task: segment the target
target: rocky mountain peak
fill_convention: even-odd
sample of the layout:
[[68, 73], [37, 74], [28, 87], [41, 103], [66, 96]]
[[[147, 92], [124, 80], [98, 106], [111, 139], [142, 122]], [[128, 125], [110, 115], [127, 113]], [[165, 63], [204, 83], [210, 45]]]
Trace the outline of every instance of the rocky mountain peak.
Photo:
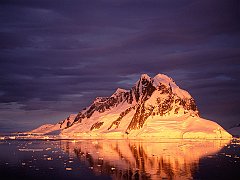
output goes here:
[[168, 77], [167, 75], [161, 74], [157, 74], [153, 79], [153, 83], [155, 87], [159, 86], [160, 83], [165, 85], [168, 86], [169, 84], [172, 85], [176, 85], [172, 78]]
[[128, 92], [130, 91], [120, 88], [116, 88], [118, 89], [113, 93], [111, 97], [116, 97]]
[[147, 74], [143, 74], [140, 76], [140, 80], [146, 79], [146, 80], [150, 81], [151, 79], [151, 77]]
[[[80, 136], [92, 135], [98, 137], [99, 134], [109, 136], [129, 136], [133, 137], [138, 136], [153, 136], [177, 138], [190, 137], [221, 137], [232, 137], [215, 123], [209, 121], [203, 120], [199, 117], [198, 111], [194, 100], [188, 92], [182, 89], [169, 77], [163, 74], [157, 74], [153, 79], [146, 74], [142, 74], [140, 78], [130, 90], [128, 90], [118, 88], [110, 97], [99, 97], [94, 100], [91, 105], [79, 112], [76, 117], [71, 115], [67, 119], [56, 125], [50, 125], [35, 131], [47, 132], [60, 129], [62, 134], [70, 134]], [[207, 124], [203, 126], [202, 122]]]
[[198, 115], [197, 108], [193, 99], [190, 94], [183, 90], [179, 88], [173, 80], [169, 77], [163, 74], [159, 74], [152, 78], [146, 74], [141, 74], [140, 78], [130, 90], [130, 91], [123, 89], [119, 88], [109, 97], [97, 97], [91, 105], [87, 109], [80, 112], [75, 118], [74, 122], [81, 122], [85, 118], [89, 118], [95, 113], [102, 113], [106, 111], [110, 111], [121, 104], [128, 104], [131, 108], [123, 112], [122, 116], [130, 112], [131, 110], [136, 109], [136, 113], [134, 114], [133, 119], [130, 124], [128, 130], [139, 128], [141, 128], [145, 121], [149, 116], [158, 116], [175, 115], [189, 113], [193, 114]]
[[154, 87], [152, 82], [152, 78], [150, 77], [146, 74], [142, 74], [140, 78], [136, 83], [134, 87], [132, 88], [130, 92], [133, 97], [133, 101], [136, 103], [140, 102], [138, 101], [146, 100], [147, 96], [149, 96], [151, 95], [153, 91], [155, 91], [156, 88]]

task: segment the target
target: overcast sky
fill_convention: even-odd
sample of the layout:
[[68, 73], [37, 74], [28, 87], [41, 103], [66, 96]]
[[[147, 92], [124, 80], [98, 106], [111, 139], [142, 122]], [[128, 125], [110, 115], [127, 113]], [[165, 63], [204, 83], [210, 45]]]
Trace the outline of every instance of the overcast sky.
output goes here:
[[226, 128], [240, 122], [240, 0], [120, 0], [31, 0], [0, 0], [0, 7], [0, 132], [7, 132], [28, 130], [44, 123], [52, 123], [60, 121], [72, 113], [76, 113], [84, 107], [89, 105], [96, 96], [110, 96], [118, 87], [130, 89], [143, 72], [153, 76], [158, 73], [163, 73], [173, 78], [180, 87], [187, 90], [195, 99], [201, 115], [205, 118], [214, 120]]

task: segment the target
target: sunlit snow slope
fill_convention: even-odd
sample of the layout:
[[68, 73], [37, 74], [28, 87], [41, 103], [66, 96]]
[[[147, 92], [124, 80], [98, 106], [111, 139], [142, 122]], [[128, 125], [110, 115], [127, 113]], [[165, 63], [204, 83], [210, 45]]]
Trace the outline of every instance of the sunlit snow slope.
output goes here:
[[59, 134], [61, 130], [66, 128], [70, 126], [73, 122], [76, 116], [76, 114], [71, 114], [71, 115], [62, 121], [56, 124], [45, 124], [31, 131], [25, 133], [34, 134], [40, 134], [38, 135], [47, 134]]
[[[210, 139], [231, 138], [231, 135], [215, 122], [201, 118], [200, 116], [194, 100], [188, 92], [179, 88], [173, 80], [167, 76], [162, 74], [158, 74], [153, 79], [146, 74], [142, 74], [140, 78], [130, 90], [119, 89], [110, 97], [97, 97], [91, 105], [78, 113], [77, 116], [61, 129], [61, 137], [90, 138], [144, 138], [148, 137], [155, 138], [203, 138]], [[40, 129], [36, 129], [35, 132], [44, 133], [46, 132]], [[50, 129], [58, 125], [48, 127]]]

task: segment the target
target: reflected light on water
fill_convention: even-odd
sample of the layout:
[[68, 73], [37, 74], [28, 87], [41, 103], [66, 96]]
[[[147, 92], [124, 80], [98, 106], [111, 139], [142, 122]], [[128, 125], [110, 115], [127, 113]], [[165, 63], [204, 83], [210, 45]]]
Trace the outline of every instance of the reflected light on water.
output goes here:
[[158, 179], [162, 178], [171, 179], [192, 179], [195, 172], [198, 171], [199, 163], [199, 159], [216, 153], [222, 149], [230, 141], [226, 140], [202, 141], [191, 141], [183, 140], [163, 142], [156, 142], [121, 140], [84, 140], [82, 141], [61, 141], [61, 148], [71, 156], [75, 156], [83, 163], [84, 163], [90, 167], [96, 175], [105, 174], [109, 175], [114, 179]]

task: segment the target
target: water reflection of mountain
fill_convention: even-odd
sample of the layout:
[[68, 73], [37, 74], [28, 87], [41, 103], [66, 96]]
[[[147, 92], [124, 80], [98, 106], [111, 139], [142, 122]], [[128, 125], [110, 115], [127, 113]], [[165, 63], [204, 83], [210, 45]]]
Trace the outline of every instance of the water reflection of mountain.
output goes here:
[[198, 170], [199, 159], [210, 154], [213, 154], [219, 151], [228, 141], [221, 140], [207, 141], [191, 141], [181, 140], [173, 142], [157, 142], [118, 140], [92, 140], [84, 141], [61, 141], [61, 148], [72, 156], [77, 156], [80, 161], [87, 164], [96, 174], [109, 174], [114, 179], [158, 179], [162, 178], [171, 179], [192, 179], [193, 173]]

